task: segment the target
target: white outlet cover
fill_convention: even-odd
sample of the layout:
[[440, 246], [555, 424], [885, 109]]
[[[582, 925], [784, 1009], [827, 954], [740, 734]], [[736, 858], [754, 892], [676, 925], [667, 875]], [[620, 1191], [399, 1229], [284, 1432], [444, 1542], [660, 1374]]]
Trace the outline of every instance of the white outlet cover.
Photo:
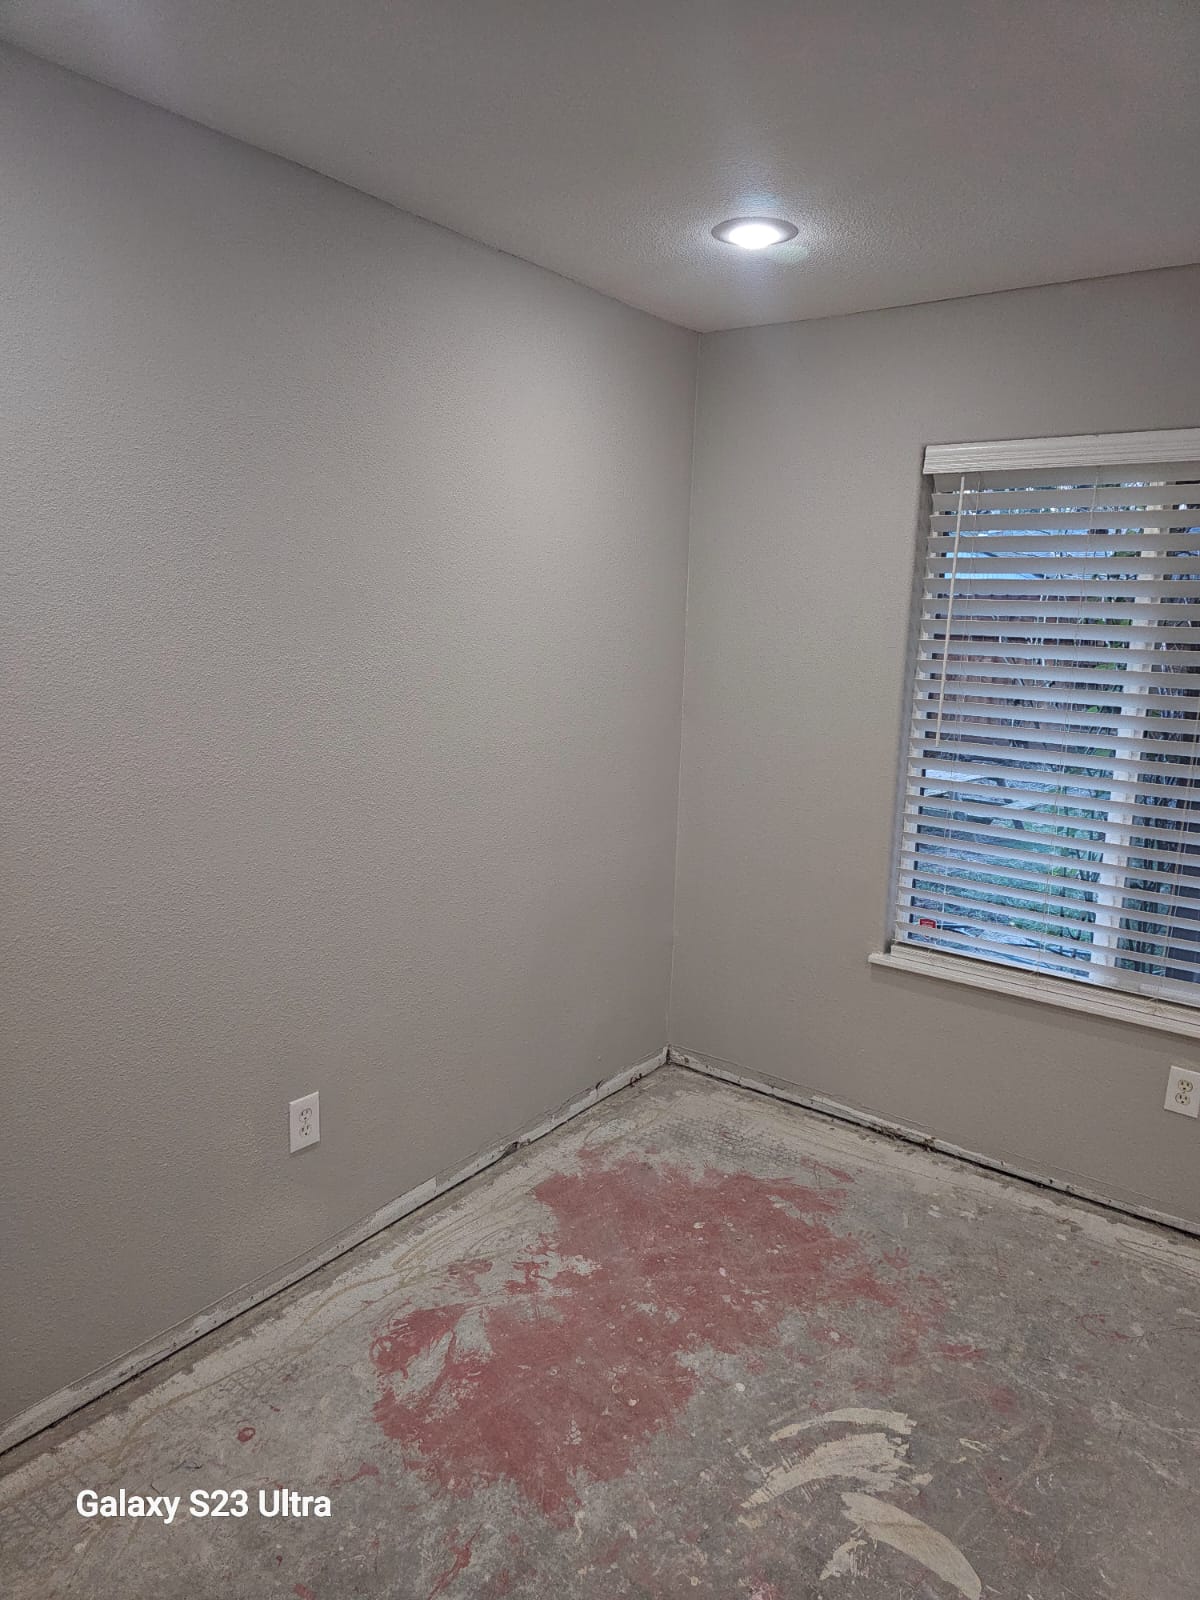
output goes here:
[[1168, 1111], [1195, 1118], [1200, 1114], [1200, 1071], [1181, 1066], [1172, 1066], [1169, 1071], [1168, 1085], [1164, 1108]]
[[320, 1142], [319, 1092], [314, 1092], [289, 1102], [289, 1149], [292, 1154]]

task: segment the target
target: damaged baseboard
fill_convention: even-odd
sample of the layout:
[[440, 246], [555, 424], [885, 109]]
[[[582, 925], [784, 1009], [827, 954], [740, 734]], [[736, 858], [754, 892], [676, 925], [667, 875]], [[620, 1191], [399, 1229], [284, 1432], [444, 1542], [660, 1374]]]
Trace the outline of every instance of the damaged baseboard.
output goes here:
[[467, 1162], [433, 1177], [299, 1257], [239, 1289], [72, 1384], [61, 1389], [16, 1416], [0, 1430], [0, 1452], [12, 1448], [312, 1274], [426, 1204], [472, 1178], [504, 1158], [549, 1134], [586, 1110], [664, 1065], [669, 1055], [665, 1046], [657, 1055], [601, 1081], [518, 1130], [513, 1136], [471, 1157]]
[[1164, 1226], [1195, 1238], [1200, 1237], [1200, 1224], [1132, 1202], [1126, 1202], [1081, 1185], [1026, 1169], [995, 1157], [963, 1148], [921, 1129], [894, 1122], [821, 1095], [807, 1093], [775, 1078], [750, 1074], [717, 1059], [670, 1048], [667, 1061], [709, 1077], [942, 1154], [1019, 1181], [1076, 1198], [1112, 1211]]

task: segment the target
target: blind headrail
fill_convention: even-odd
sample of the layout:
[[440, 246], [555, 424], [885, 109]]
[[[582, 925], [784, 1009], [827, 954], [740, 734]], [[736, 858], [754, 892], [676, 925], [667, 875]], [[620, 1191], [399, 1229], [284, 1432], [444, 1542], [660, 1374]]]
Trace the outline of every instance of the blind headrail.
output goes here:
[[1096, 467], [1147, 462], [1166, 463], [1200, 461], [1200, 427], [1107, 434], [1090, 434], [1044, 438], [938, 444], [926, 446], [923, 469], [928, 473], [1034, 469], [1045, 466]]

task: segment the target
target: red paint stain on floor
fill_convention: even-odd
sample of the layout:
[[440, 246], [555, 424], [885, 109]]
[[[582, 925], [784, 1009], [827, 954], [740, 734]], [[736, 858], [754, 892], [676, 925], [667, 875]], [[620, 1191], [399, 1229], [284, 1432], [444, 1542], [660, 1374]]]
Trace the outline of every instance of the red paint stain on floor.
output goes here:
[[473, 1539], [477, 1535], [473, 1534], [460, 1546], [452, 1546], [453, 1560], [450, 1566], [436, 1580], [426, 1599], [433, 1600], [445, 1591], [456, 1577], [471, 1564]]
[[365, 1478], [380, 1478], [380, 1469], [375, 1465], [362, 1460], [356, 1471], [349, 1476], [335, 1475], [329, 1482], [327, 1487], [333, 1489], [346, 1486]]
[[474, 1258], [469, 1260], [455, 1263], [447, 1268], [447, 1277], [467, 1288], [475, 1291], [478, 1287], [477, 1279], [491, 1269], [491, 1261], [486, 1258]]
[[551, 1520], [565, 1526], [578, 1502], [577, 1481], [614, 1479], [626, 1470], [639, 1447], [673, 1423], [703, 1381], [685, 1360], [703, 1351], [745, 1355], [774, 1345], [783, 1316], [799, 1311], [822, 1329], [836, 1308], [874, 1304], [894, 1319], [893, 1361], [915, 1360], [920, 1338], [941, 1316], [941, 1297], [929, 1280], [906, 1281], [832, 1226], [845, 1202], [843, 1190], [713, 1170], [701, 1174], [629, 1157], [608, 1164], [590, 1152], [578, 1172], [555, 1174], [534, 1191], [555, 1219], [530, 1256], [515, 1263], [503, 1288], [475, 1301], [461, 1296], [491, 1264], [477, 1260], [449, 1269], [443, 1282], [446, 1304], [415, 1307], [390, 1322], [375, 1338], [370, 1352], [384, 1389], [373, 1411], [383, 1432], [401, 1445], [407, 1463], [429, 1474], [443, 1490], [464, 1495], [483, 1484], [509, 1479]]
[[239, 1429], [236, 1436], [239, 1442], [246, 1443], [252, 1440], [256, 1434], [256, 1430], [248, 1424]]
[[841, 1186], [849, 1185], [855, 1182], [854, 1174], [844, 1169], [810, 1159], [805, 1157], [803, 1164], [816, 1171], [825, 1173]]

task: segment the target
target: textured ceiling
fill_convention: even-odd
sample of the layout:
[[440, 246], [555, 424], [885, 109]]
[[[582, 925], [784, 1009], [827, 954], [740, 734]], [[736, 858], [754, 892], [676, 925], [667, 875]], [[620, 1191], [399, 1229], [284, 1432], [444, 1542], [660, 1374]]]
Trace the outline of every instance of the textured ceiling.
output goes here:
[[[0, 35], [45, 57], [342, 180], [409, 210], [685, 325], [703, 330], [839, 313], [1200, 260], [1200, 0], [586, 0], [0, 0]], [[754, 257], [711, 240], [712, 223], [751, 210], [791, 217], [801, 228], [798, 242]]]

